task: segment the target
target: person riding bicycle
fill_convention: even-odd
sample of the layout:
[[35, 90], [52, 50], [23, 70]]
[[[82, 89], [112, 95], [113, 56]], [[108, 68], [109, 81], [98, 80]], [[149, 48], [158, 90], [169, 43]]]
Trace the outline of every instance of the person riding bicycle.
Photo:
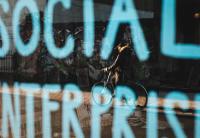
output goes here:
[[[134, 88], [134, 76], [132, 72], [132, 71], [134, 64], [134, 58], [132, 52], [133, 54], [132, 48], [131, 50], [130, 44], [126, 43], [125, 44], [122, 40], [122, 43], [119, 43], [116, 47], [116, 57], [113, 63], [109, 66], [103, 69], [104, 72], [108, 72], [110, 71], [114, 72], [114, 81], [115, 86], [118, 85], [123, 85], [121, 84], [128, 86], [132, 88]], [[142, 111], [143, 109], [139, 106], [137, 106], [135, 110], [134, 115], [136, 118], [137, 122], [135, 122], [135, 125], [140, 125], [142, 121]], [[138, 95], [136, 92], [136, 97], [138, 97]], [[114, 96], [115, 96], [114, 92], [113, 95]]]

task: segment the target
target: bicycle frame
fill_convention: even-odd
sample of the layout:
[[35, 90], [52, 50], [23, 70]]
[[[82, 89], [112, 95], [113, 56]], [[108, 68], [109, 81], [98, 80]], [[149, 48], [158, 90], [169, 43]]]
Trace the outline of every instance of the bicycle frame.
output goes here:
[[105, 86], [109, 83], [112, 72], [110, 71], [108, 74], [106, 81], [104, 81], [104, 84]]

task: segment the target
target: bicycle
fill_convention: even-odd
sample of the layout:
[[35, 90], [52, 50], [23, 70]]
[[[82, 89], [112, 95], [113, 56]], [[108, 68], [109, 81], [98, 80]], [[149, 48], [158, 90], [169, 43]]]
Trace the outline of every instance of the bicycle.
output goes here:
[[[104, 99], [104, 104], [100, 103], [103, 105], [110, 104], [115, 96], [114, 86], [115, 88], [115, 86], [112, 79], [113, 72], [111, 71], [107, 71], [109, 72], [105, 72], [104, 71], [103, 78], [100, 82], [95, 83], [92, 88], [92, 96], [93, 100], [96, 104], [100, 104], [98, 99], [95, 99], [98, 97], [94, 94], [97, 94], [101, 96], [104, 96], [106, 97], [106, 103]], [[134, 82], [132, 88], [133, 86], [134, 90], [137, 94], [135, 103], [136, 107], [139, 107], [143, 109], [147, 106], [148, 100], [148, 92], [146, 88], [142, 84], [138, 82]], [[99, 92], [94, 92], [94, 88], [97, 88], [97, 86], [100, 86], [101, 88]], [[112, 92], [112, 94], [108, 94], [108, 90], [111, 92]], [[105, 96], [107, 93], [109, 97], [107, 97]]]

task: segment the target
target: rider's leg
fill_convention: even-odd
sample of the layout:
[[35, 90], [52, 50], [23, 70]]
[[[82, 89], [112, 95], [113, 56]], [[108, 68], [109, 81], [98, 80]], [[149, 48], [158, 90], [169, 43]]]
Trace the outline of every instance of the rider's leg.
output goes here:
[[[134, 103], [136, 103], [135, 107], [136, 105], [134, 113], [134, 117], [138, 118], [139, 119], [143, 117], [143, 112], [142, 114], [143, 108], [139, 106], [138, 106], [136, 102]], [[135, 86], [133, 82], [129, 81], [127, 81], [125, 85], [131, 88], [133, 91], [135, 95], [135, 99], [137, 100], [139, 96], [139, 93], [138, 95], [139, 92], [138, 93], [137, 88], [135, 88]], [[128, 101], [127, 101], [128, 103], [130, 102]]]

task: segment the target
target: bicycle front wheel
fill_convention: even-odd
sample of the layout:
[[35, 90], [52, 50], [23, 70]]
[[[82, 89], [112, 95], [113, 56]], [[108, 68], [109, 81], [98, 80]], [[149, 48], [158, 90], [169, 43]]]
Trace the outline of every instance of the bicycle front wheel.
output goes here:
[[108, 83], [106, 84], [103, 82], [99, 82], [93, 85], [91, 95], [92, 95], [92, 99], [96, 105], [97, 104], [106, 105], [111, 103], [112, 101], [112, 93], [114, 92], [114, 88], [113, 88], [112, 84]]

